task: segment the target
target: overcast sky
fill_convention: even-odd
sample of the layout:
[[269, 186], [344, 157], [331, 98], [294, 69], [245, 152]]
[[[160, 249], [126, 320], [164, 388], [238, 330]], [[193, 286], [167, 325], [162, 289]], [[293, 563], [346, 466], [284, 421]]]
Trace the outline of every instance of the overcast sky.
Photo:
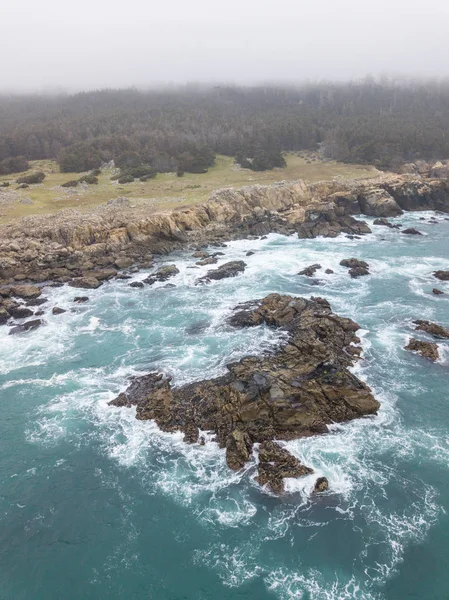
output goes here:
[[200, 0], [73, 0], [0, 0], [0, 58], [0, 90], [29, 90], [33, 91], [95, 89], [108, 86], [150, 85], [155, 83], [221, 81], [242, 83], [357, 78], [365, 75], [394, 74], [429, 76], [449, 76], [449, 0], [282, 0], [227, 0], [223, 3]]

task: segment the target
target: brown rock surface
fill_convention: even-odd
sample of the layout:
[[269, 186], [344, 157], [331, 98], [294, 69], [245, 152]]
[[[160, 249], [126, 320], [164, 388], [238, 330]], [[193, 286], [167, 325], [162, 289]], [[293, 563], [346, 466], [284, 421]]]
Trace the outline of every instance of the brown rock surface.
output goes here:
[[449, 330], [443, 326], [424, 320], [417, 320], [413, 322], [416, 325], [415, 330], [425, 331], [436, 338], [445, 339], [449, 339]]
[[418, 340], [414, 338], [410, 338], [408, 345], [404, 348], [407, 350], [418, 353], [425, 358], [433, 361], [437, 361], [439, 357], [438, 347], [436, 343], [434, 343]]
[[[360, 341], [355, 333], [359, 327], [351, 320], [334, 315], [327, 301], [318, 297], [309, 300], [276, 294], [271, 294], [262, 300], [238, 306], [229, 321], [235, 328], [262, 325], [284, 329], [288, 334], [288, 341], [271, 355], [250, 356], [228, 366], [228, 373], [221, 377], [172, 388], [170, 379], [156, 373], [133, 379], [129, 388], [109, 404], [117, 406], [137, 406], [136, 418], [143, 420], [153, 419], [163, 431], [184, 431], [190, 441], [197, 441], [199, 430], [213, 431], [220, 446], [226, 449], [226, 460], [231, 469], [240, 469], [249, 458], [253, 444], [281, 439], [285, 440], [327, 432], [327, 425], [377, 413], [379, 406], [368, 387], [347, 370], [357, 360], [361, 350], [357, 345]], [[290, 464], [282, 451], [276, 476], [268, 467], [258, 475], [279, 491], [284, 472], [299, 468], [294, 459]]]

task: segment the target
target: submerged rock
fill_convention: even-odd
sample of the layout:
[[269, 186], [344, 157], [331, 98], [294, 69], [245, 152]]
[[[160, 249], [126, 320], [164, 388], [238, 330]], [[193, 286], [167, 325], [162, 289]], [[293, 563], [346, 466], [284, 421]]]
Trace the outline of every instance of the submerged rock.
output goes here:
[[129, 287], [136, 288], [142, 288], [144, 287], [144, 283], [141, 281], [136, 281], [129, 284], [128, 283]]
[[152, 285], [157, 282], [163, 282], [174, 276], [179, 273], [179, 269], [173, 264], [172, 265], [168, 265], [161, 268], [155, 273], [143, 280], [143, 282]]
[[9, 331], [9, 335], [12, 335], [25, 332], [30, 331], [37, 328], [38, 327], [42, 324], [42, 320], [38, 319], [34, 319], [36, 320], [29, 321], [24, 323], [20, 325], [15, 326]]
[[[227, 366], [228, 373], [221, 377], [192, 383], [178, 387], [171, 387], [170, 378], [156, 372], [133, 380], [129, 388], [109, 404], [117, 406], [136, 406], [136, 418], [142, 420], [153, 419], [163, 431], [182, 431], [191, 442], [200, 430], [214, 432], [220, 447], [226, 448], [226, 460], [231, 469], [239, 469], [248, 461], [254, 444], [291, 439], [327, 432], [327, 425], [377, 413], [379, 406], [369, 388], [347, 369], [357, 360], [361, 350], [356, 332], [360, 327], [351, 320], [334, 315], [327, 300], [319, 298], [307, 299], [271, 294], [262, 300], [239, 305], [229, 320], [230, 325], [240, 328], [265, 324], [271, 327], [283, 329], [288, 335], [288, 340], [271, 355], [249, 356]], [[260, 481], [269, 484], [277, 493], [283, 489], [282, 479], [291, 473], [310, 472], [284, 449], [269, 445], [262, 447], [262, 459], [274, 452], [278, 458], [274, 466], [263, 465], [259, 473]]]
[[307, 267], [298, 273], [298, 275], [303, 275], [309, 277], [313, 277], [316, 271], [322, 268], [323, 267], [319, 264], [314, 264]]
[[62, 314], [68, 311], [59, 307], [53, 307], [52, 312], [53, 315], [57, 315]]
[[422, 233], [414, 228], [408, 228], [400, 232], [403, 234], [412, 235], [423, 235]]
[[83, 303], [88, 301], [89, 299], [89, 297], [85, 296], [78, 296], [73, 299], [73, 302], [78, 303]]
[[433, 288], [432, 293], [435, 295], [445, 295], [443, 294], [445, 293], [437, 288]]
[[413, 322], [416, 325], [415, 330], [423, 331], [437, 338], [444, 339], [449, 339], [449, 329], [437, 324], [424, 320], [417, 320]]
[[234, 277], [244, 272], [247, 265], [244, 261], [238, 260], [240, 261], [231, 261], [222, 265], [216, 269], [208, 271], [206, 275], [198, 279], [197, 282], [204, 282], [206, 283], [212, 280], [220, 280], [226, 278]]
[[404, 347], [407, 350], [418, 353], [425, 358], [434, 361], [438, 361], [439, 357], [438, 347], [436, 343], [429, 342], [418, 340], [414, 338], [410, 338], [408, 345]]

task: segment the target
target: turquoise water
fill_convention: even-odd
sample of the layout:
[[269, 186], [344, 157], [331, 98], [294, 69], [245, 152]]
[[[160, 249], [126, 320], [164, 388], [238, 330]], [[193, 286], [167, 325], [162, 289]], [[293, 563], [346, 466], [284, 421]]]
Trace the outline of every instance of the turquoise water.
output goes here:
[[[0, 456], [0, 596], [1, 600], [149, 599], [153, 600], [384, 599], [448, 600], [449, 594], [449, 342], [440, 342], [441, 362], [434, 364], [403, 350], [415, 318], [426, 318], [449, 326], [449, 296], [436, 297], [429, 293], [435, 285], [449, 292], [449, 283], [438, 283], [430, 275], [434, 269], [449, 268], [449, 222], [440, 215], [436, 226], [418, 219], [433, 213], [412, 213], [394, 220], [423, 230], [425, 237], [406, 236], [378, 226], [365, 239], [301, 240], [271, 234], [267, 240], [231, 242], [220, 262], [243, 258], [248, 265], [245, 275], [199, 287], [192, 285], [208, 268], [188, 269], [196, 262], [186, 254], [169, 258], [182, 272], [170, 281], [178, 287], [129, 288], [126, 281], [116, 281], [90, 293], [87, 305], [73, 305], [73, 288], [48, 289], [49, 305], [70, 309], [61, 316], [46, 315], [47, 326], [21, 336], [7, 336], [7, 327], [0, 328]], [[133, 409], [107, 407], [107, 402], [127, 386], [127, 377], [157, 369], [172, 373], [178, 384], [223, 373], [225, 363], [280, 342], [281, 335], [264, 328], [236, 332], [226, 325], [225, 316], [240, 301], [261, 297], [271, 292], [326, 296], [337, 313], [354, 318], [362, 328], [364, 359], [354, 371], [372, 387], [383, 406], [378, 416], [334, 427], [328, 436], [288, 442], [288, 448], [330, 482], [330, 494], [311, 500], [309, 493], [316, 477], [288, 480], [289, 495], [275, 499], [253, 483], [254, 464], [237, 474], [225, 467], [224, 452], [209, 440], [204, 447], [184, 445], [180, 434], [163, 434], [150, 422], [136, 421]], [[373, 275], [353, 281], [338, 261], [353, 256], [368, 260]], [[295, 273], [315, 261], [323, 264], [318, 286]], [[323, 274], [329, 266], [336, 274]]]

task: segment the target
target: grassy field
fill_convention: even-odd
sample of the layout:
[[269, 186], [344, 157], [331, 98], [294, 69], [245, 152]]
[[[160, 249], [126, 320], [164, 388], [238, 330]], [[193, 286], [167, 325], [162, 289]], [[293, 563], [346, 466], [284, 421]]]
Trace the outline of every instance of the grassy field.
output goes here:
[[217, 155], [216, 165], [205, 174], [186, 174], [181, 179], [174, 174], [158, 174], [156, 178], [144, 183], [137, 180], [133, 183], [121, 185], [110, 180], [111, 172], [101, 172], [98, 185], [80, 186], [73, 188], [60, 188], [61, 184], [73, 179], [79, 178], [81, 174], [71, 173], [60, 173], [57, 163], [53, 161], [33, 161], [31, 171], [43, 170], [47, 175], [43, 183], [19, 190], [14, 182], [20, 174], [0, 177], [0, 181], [10, 181], [9, 188], [0, 188], [0, 222], [4, 223], [25, 215], [42, 214], [50, 214], [66, 208], [75, 208], [82, 211], [91, 209], [117, 197], [126, 197], [130, 199], [131, 205], [146, 206], [152, 211], [168, 209], [181, 204], [188, 204], [205, 201], [213, 190], [224, 187], [239, 187], [252, 184], [268, 184], [283, 180], [303, 179], [309, 182], [331, 179], [335, 177], [358, 178], [373, 176], [376, 172], [375, 168], [363, 166], [321, 161], [317, 158], [304, 155], [286, 154], [287, 167], [259, 173], [236, 167], [233, 158]]

